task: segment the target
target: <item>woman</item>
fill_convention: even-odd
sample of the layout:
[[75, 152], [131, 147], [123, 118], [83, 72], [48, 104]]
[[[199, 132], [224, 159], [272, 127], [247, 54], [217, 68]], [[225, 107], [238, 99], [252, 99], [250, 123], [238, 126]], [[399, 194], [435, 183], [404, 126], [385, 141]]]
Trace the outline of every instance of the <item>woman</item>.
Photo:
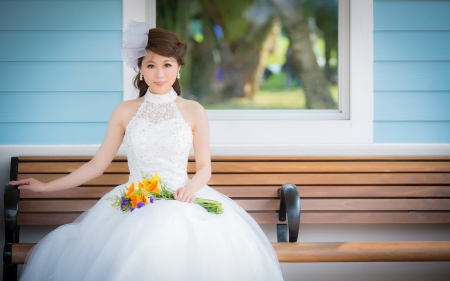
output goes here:
[[[49, 234], [36, 245], [28, 257], [21, 280], [127, 280], [131, 279], [152, 280], [283, 280], [275, 253], [265, 235], [254, 220], [233, 201], [206, 185], [211, 173], [208, 120], [201, 104], [180, 98], [179, 71], [184, 64], [186, 45], [173, 33], [157, 28], [148, 30], [147, 23], [131, 22], [124, 36], [123, 60], [131, 67], [138, 67], [139, 71], [134, 80], [135, 86], [140, 90], [139, 98], [119, 104], [111, 116], [104, 141], [93, 159], [69, 175], [48, 183], [42, 183], [32, 178], [10, 183], [39, 193], [58, 191], [78, 186], [102, 174], [114, 157], [122, 141], [126, 148], [130, 173], [129, 182], [115, 188], [104, 196], [73, 223], [62, 226]], [[139, 181], [142, 173], [152, 176], [157, 172], [174, 194], [175, 200], [158, 200], [153, 204], [125, 213], [111, 207], [111, 202], [105, 199], [118, 194], [133, 181]], [[197, 196], [222, 202], [223, 214], [217, 215], [206, 212], [201, 206], [192, 203]], [[186, 170], [189, 151], [193, 144], [197, 171], [192, 180], [188, 179]]]

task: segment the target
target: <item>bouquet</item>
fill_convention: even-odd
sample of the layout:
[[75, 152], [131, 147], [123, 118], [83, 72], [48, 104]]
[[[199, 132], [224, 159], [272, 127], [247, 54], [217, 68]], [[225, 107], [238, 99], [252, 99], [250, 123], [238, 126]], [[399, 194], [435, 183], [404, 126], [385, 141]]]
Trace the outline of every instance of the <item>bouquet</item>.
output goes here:
[[[173, 196], [173, 191], [166, 186], [161, 180], [160, 176], [156, 173], [150, 178], [149, 178], [141, 173], [142, 177], [142, 181], [132, 182], [129, 186], [127, 190], [123, 189], [120, 192], [122, 196], [116, 195], [106, 198], [106, 200], [112, 201], [112, 206], [115, 208], [124, 212], [132, 211], [137, 208], [141, 208], [150, 203], [154, 203], [154, 200], [175, 200]], [[219, 214], [223, 214], [222, 203], [220, 202], [206, 199], [196, 198], [194, 202], [204, 208], [210, 213]]]

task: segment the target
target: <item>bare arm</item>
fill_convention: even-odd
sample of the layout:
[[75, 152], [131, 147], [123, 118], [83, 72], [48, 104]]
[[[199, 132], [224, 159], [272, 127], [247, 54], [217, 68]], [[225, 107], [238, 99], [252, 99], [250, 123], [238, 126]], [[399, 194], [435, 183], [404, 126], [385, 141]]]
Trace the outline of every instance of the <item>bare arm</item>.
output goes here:
[[118, 150], [123, 139], [125, 128], [121, 122], [124, 109], [122, 105], [119, 105], [113, 112], [109, 121], [105, 138], [99, 149], [92, 160], [83, 165], [69, 175], [63, 177], [47, 183], [42, 183], [35, 179], [31, 178], [10, 182], [11, 185], [19, 185], [19, 189], [26, 189], [41, 193], [44, 193], [63, 190], [78, 186], [102, 174], [111, 162]]
[[174, 192], [174, 198], [179, 201], [192, 203], [195, 199], [195, 193], [208, 182], [211, 176], [210, 142], [209, 124], [207, 118], [206, 113], [201, 104], [195, 103], [194, 109], [195, 125], [193, 129], [194, 143], [193, 142], [196, 165], [196, 173], [188, 184]]

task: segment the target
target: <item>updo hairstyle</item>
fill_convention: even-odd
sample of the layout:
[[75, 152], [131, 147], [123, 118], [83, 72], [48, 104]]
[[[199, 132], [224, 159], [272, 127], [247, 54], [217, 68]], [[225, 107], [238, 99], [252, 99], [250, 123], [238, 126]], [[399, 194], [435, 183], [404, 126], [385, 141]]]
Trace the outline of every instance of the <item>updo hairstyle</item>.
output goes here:
[[[180, 41], [179, 37], [175, 34], [166, 30], [158, 28], [150, 28], [148, 36], [148, 42], [145, 50], [149, 50], [159, 55], [166, 57], [175, 57], [179, 66], [184, 67], [185, 63], [184, 59], [187, 49], [187, 44]], [[138, 72], [133, 80], [134, 85], [139, 91], [139, 98], [145, 95], [148, 89], [148, 85], [146, 84], [145, 80], [140, 80], [140, 72]], [[172, 87], [180, 97], [181, 94], [181, 89], [178, 78], [177, 77]], [[140, 69], [144, 57], [138, 58], [138, 66]]]

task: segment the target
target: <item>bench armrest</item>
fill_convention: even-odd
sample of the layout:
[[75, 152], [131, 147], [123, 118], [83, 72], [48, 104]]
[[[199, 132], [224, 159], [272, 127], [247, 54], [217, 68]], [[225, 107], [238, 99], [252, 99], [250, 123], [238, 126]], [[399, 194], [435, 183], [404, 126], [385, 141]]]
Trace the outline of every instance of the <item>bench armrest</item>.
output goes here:
[[8, 183], [5, 187], [4, 194], [4, 205], [5, 227], [5, 242], [10, 243], [19, 242], [15, 240], [17, 240], [16, 233], [17, 219], [19, 199], [19, 191], [16, 187], [12, 186]]
[[280, 221], [286, 221], [286, 213], [288, 220], [287, 226], [286, 224], [277, 224], [277, 230], [278, 242], [296, 242], [298, 237], [300, 221], [300, 195], [297, 187], [293, 184], [285, 184], [278, 190], [280, 195], [280, 199], [279, 218]]

